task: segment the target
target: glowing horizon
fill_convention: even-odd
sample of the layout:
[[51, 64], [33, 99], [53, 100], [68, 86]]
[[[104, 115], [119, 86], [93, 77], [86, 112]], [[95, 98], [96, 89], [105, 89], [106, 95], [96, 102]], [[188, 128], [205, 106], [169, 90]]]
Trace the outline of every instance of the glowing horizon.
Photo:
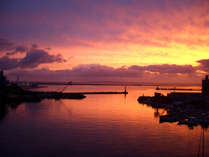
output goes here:
[[[78, 69], [86, 65], [84, 69], [79, 71], [82, 73], [90, 68], [90, 74], [97, 76], [96, 72], [92, 73], [92, 69], [99, 68], [95, 71], [105, 71], [107, 68], [110, 71], [123, 71], [127, 72], [127, 80], [133, 80], [134, 77], [154, 78], [154, 80], [160, 79], [159, 74], [165, 80], [172, 80], [172, 76], [179, 79], [179, 75], [184, 76], [183, 82], [188, 78], [193, 77], [195, 82], [205, 74], [209, 72], [208, 66], [209, 62], [209, 3], [207, 0], [194, 1], [196, 0], [173, 1], [169, 0], [161, 0], [157, 2], [154, 0], [142, 0], [138, 1], [134, 0], [121, 0], [117, 1], [105, 0], [101, 0], [95, 1], [91, 0], [83, 1], [79, 0], [61, 1], [31, 1], [20, 2], [8, 1], [2, 2], [0, 14], [2, 21], [0, 32], [0, 68], [7, 70], [9, 74], [15, 71], [40, 71], [44, 69], [55, 72], [58, 71]], [[132, 66], [138, 66], [139, 71], [129, 77]], [[181, 72], [178, 68], [184, 68], [192, 65], [193, 70], [188, 69], [188, 73], [185, 71]], [[162, 68], [166, 69], [166, 64], [168, 68], [177, 68], [175, 72], [168, 69], [162, 72]], [[150, 66], [155, 69], [150, 70]], [[150, 76], [146, 76], [148, 71]], [[33, 48], [32, 44], [36, 44]]]

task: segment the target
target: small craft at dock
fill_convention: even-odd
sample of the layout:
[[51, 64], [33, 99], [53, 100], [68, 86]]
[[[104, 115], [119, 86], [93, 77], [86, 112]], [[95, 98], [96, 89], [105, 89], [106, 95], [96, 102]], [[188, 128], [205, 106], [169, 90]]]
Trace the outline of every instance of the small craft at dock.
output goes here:
[[[179, 126], [180, 125], [186, 125], [192, 128], [195, 126], [200, 125], [204, 128], [208, 128], [209, 126], [209, 80], [207, 75], [203, 81], [202, 79], [202, 92], [196, 92], [198, 93], [190, 92], [172, 92], [167, 94], [167, 96], [162, 95], [161, 93], [157, 93], [156, 92], [154, 96], [141, 96], [138, 98], [138, 102], [143, 104], [147, 104], [147, 105], [157, 109], [160, 108], [164, 109], [167, 113], [166, 115], [161, 115], [160, 118], [160, 123], [167, 122], [177, 122]], [[159, 86], [156, 90], [160, 90]]]

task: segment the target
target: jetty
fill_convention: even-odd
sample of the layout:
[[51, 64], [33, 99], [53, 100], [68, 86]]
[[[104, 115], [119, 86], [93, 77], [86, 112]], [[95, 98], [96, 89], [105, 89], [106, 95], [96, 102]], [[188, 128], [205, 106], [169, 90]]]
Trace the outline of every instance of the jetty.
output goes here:
[[88, 95], [89, 94], [125, 94], [125, 95], [129, 93], [126, 91], [118, 92], [114, 92], [108, 91], [106, 92], [83, 92], [82, 94]]
[[128, 92], [127, 91], [119, 92], [69, 92], [71, 93], [67, 92], [43, 92], [35, 91], [31, 92], [33, 91], [28, 91], [28, 97], [32, 97], [30, 96], [36, 97], [42, 99], [82, 99], [86, 97], [85, 95], [92, 94], [90, 95], [95, 94], [128, 94]]
[[124, 91], [118, 92], [110, 91], [96, 92], [75, 92], [71, 94], [81, 94], [87, 95], [91, 94], [89, 95], [96, 94], [122, 94], [127, 95], [128, 93], [126, 87], [125, 87]]

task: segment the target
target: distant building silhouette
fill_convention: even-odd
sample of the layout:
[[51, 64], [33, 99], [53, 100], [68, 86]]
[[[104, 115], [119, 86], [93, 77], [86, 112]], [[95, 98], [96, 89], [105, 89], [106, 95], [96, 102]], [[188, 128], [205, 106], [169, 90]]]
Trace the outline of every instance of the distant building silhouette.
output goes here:
[[6, 85], [7, 84], [7, 80], [5, 76], [4, 75], [3, 70], [1, 70], [0, 73], [0, 85], [1, 87]]
[[209, 95], [209, 82], [208, 75], [206, 75], [205, 80], [202, 80], [202, 94], [207, 95]]
[[197, 101], [204, 99], [205, 96], [209, 96], [209, 79], [208, 75], [206, 75], [204, 80], [202, 80], [202, 91], [201, 93], [185, 92], [172, 92], [167, 94], [167, 96], [171, 98], [172, 99], [183, 101], [186, 100], [196, 100], [194, 101], [198, 100]]
[[5, 76], [4, 75], [3, 70], [1, 70], [0, 73], [0, 103], [2, 99], [4, 99], [7, 94], [7, 80]]

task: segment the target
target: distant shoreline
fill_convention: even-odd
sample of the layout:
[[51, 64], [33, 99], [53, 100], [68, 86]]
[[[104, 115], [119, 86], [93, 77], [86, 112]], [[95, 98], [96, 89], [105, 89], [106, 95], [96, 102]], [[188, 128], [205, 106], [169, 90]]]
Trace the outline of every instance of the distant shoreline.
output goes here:
[[[88, 85], [93, 86], [173, 86], [171, 87], [180, 86], [202, 86], [199, 84], [165, 84], [149, 83], [133, 83], [129, 82], [121, 83], [123, 82], [117, 83], [118, 82], [108, 83], [100, 83], [84, 82], [72, 82], [72, 84], [70, 84], [67, 82], [37, 82], [29, 81], [29, 83], [41, 85], [70, 85], [68, 86], [73, 85], [77, 85], [90, 86]], [[23, 82], [25, 81], [22, 81], [19, 83]]]

